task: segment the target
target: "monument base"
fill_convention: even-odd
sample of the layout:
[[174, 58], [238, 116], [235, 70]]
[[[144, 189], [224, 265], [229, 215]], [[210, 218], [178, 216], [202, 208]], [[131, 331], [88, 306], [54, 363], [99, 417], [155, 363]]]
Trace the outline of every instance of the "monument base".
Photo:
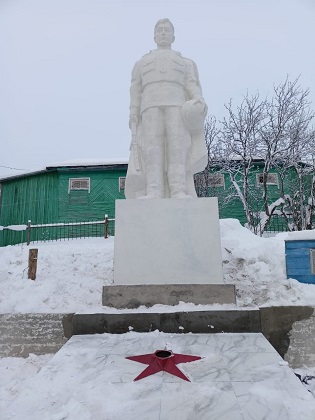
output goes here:
[[219, 224], [217, 198], [197, 198], [195, 199], [140, 199], [116, 200], [114, 264], [114, 285], [163, 284], [223, 284], [223, 276]]
[[112, 285], [103, 287], [102, 302], [103, 306], [113, 307], [119, 309], [127, 308], [128, 309], [133, 309], [143, 305], [147, 307], [150, 307], [156, 304], [170, 305], [171, 306], [177, 305], [181, 302], [199, 304], [236, 304], [235, 286], [232, 284], [193, 284], [187, 285], [166, 284], [162, 285]]

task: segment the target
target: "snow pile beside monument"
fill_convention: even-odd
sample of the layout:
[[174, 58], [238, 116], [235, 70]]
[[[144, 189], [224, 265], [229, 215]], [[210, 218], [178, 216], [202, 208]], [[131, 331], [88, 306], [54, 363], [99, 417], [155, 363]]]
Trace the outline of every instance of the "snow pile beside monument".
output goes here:
[[[1, 290], [0, 301], [0, 313], [7, 313], [17, 312], [26, 313], [55, 313], [72, 312], [83, 308], [87, 309], [92, 306], [101, 306], [102, 286], [113, 282], [113, 258], [114, 238], [105, 239], [101, 238], [91, 238], [56, 242], [38, 243], [27, 246], [25, 244], [0, 248], [0, 286]], [[30, 248], [38, 248], [38, 264], [36, 280], [27, 280], [28, 253]]]
[[268, 238], [262, 238], [253, 234], [247, 229], [241, 226], [238, 220], [234, 219], [225, 219], [220, 221], [223, 268], [224, 272], [224, 282], [236, 284], [238, 304], [242, 306], [270, 306], [293, 305], [315, 305], [315, 285], [304, 284], [300, 283], [296, 280], [286, 278], [285, 257], [285, 239], [302, 239], [311, 237], [315, 238], [315, 231], [310, 231], [287, 233], [281, 233], [274, 237]]
[[[0, 313], [57, 312], [68, 312], [87, 311], [98, 308], [102, 311], [101, 302], [102, 286], [113, 282], [113, 261], [114, 237], [108, 239], [96, 238], [34, 244], [29, 247], [22, 245], [0, 248]], [[292, 279], [286, 280], [284, 239], [304, 236], [315, 235], [313, 232], [301, 232], [286, 234], [280, 234], [272, 238], [261, 238], [254, 235], [234, 219], [225, 219], [220, 221], [223, 267], [225, 283], [234, 283], [237, 288], [238, 306], [315, 305], [315, 285], [306, 285]], [[28, 252], [30, 247], [38, 249], [38, 269], [36, 281], [27, 280]], [[181, 303], [179, 308], [185, 311], [185, 304]]]

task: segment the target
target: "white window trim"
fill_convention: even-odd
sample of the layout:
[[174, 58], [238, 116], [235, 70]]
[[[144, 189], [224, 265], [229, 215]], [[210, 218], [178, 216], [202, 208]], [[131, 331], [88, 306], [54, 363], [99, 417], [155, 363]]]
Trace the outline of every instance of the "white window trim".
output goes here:
[[122, 187], [121, 188], [121, 184], [123, 180], [125, 181], [126, 179], [126, 177], [119, 177], [118, 184], [119, 192], [120, 192], [125, 189], [125, 182], [124, 182], [124, 186]]
[[[70, 192], [71, 191], [88, 191], [89, 194], [90, 192], [90, 179], [89, 177], [86, 177], [82, 178], [69, 178], [68, 195]], [[73, 188], [71, 183], [75, 181], [87, 182], [88, 183], [88, 187], [86, 188]]]
[[[276, 173], [268, 173], [267, 176], [267, 180], [266, 185], [273, 185], [279, 187], [279, 181], [278, 174]], [[263, 183], [258, 180], [263, 176], [263, 173], [257, 173], [256, 176], [256, 185], [259, 186], [263, 185]], [[268, 177], [276, 177], [276, 182], [268, 180]]]
[[315, 249], [310, 249], [310, 262], [311, 274], [314, 275], [315, 275]]
[[[218, 188], [223, 187], [225, 190], [225, 178], [223, 173], [211, 173], [210, 175], [209, 173], [208, 183], [208, 187], [213, 188]], [[220, 181], [220, 183], [211, 184], [210, 177], [214, 177], [213, 178], [217, 177]]]

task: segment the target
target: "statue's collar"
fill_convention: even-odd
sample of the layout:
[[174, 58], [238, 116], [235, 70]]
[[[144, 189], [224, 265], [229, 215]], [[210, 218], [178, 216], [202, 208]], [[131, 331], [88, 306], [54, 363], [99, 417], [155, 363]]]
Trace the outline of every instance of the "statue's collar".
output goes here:
[[155, 50], [150, 50], [149, 54], [153, 54], [165, 52], [170, 52], [179, 56], [181, 56], [181, 53], [173, 50], [171, 49], [153, 49]]

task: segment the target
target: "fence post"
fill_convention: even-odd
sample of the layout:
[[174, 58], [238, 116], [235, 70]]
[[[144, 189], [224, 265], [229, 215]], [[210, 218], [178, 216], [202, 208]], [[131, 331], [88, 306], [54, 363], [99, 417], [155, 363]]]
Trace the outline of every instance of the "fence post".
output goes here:
[[28, 220], [27, 227], [27, 245], [30, 245], [31, 229], [31, 220]]
[[105, 214], [105, 219], [104, 223], [105, 222], [104, 237], [106, 240], [108, 237], [108, 216], [109, 215]]
[[29, 252], [28, 271], [28, 279], [35, 280], [36, 278], [37, 265], [38, 253], [38, 249], [30, 249]]

